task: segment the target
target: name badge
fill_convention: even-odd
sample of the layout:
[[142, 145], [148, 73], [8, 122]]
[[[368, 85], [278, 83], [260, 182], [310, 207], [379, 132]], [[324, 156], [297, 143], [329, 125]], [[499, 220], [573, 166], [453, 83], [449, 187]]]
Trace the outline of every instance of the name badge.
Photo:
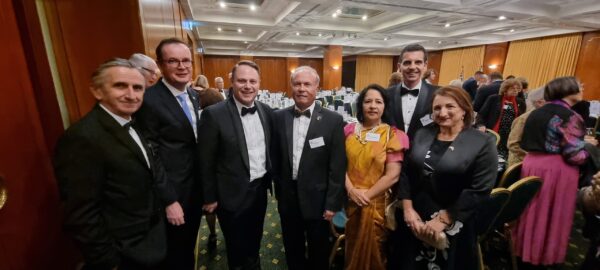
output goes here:
[[509, 108], [509, 105], [505, 104], [503, 107], [504, 110], [505, 108], [505, 110]]
[[311, 148], [312, 149], [320, 147], [325, 145], [323, 138], [324, 137], [320, 137], [313, 139], [309, 140], [309, 144]]
[[431, 120], [431, 115], [429, 114], [426, 115], [419, 119], [421, 120], [422, 126], [426, 126], [433, 122], [432, 118]]
[[369, 131], [366, 135], [366, 141], [377, 142], [380, 140], [380, 134], [374, 133], [370, 133]]

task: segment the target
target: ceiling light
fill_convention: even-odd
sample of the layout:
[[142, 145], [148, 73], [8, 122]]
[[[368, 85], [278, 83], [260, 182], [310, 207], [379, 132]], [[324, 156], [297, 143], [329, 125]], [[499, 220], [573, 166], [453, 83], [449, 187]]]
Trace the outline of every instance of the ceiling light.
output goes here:
[[250, 8], [251, 11], [255, 11], [256, 10], [256, 6], [253, 4], [251, 4], [249, 8]]
[[442, 44], [442, 41], [438, 41], [437, 43], [440, 44]]
[[498, 17], [498, 20], [505, 20], [506, 18], [506, 17], [502, 15]]
[[384, 37], [384, 41], [387, 41], [389, 38], [388, 37]]
[[367, 18], [367, 15], [363, 15], [362, 18], [363, 21], [367, 20], [368, 16]]
[[509, 33], [510, 31], [511, 33], [515, 31], [515, 29], [510, 29]]
[[238, 33], [242, 33], [242, 29], [240, 28], [238, 28], [237, 31]]
[[320, 33], [317, 35], [320, 37], [322, 37], [322, 34]]
[[299, 36], [301, 34], [298, 32], [296, 32], [296, 36]]
[[222, 8], [226, 8], [228, 6], [223, 2], [219, 2], [219, 6]]
[[452, 25], [449, 23], [447, 23], [443, 26], [446, 28], [450, 27]]
[[248, 44], [248, 41], [244, 41], [244, 44]]
[[336, 14], [341, 14], [342, 12], [342, 10], [341, 9], [337, 9], [336, 12]]
[[332, 16], [334, 18], [338, 17], [337, 16], [337, 13], [333, 13]]
[[216, 29], [220, 32], [223, 30], [221, 29], [223, 28], [219, 27]]

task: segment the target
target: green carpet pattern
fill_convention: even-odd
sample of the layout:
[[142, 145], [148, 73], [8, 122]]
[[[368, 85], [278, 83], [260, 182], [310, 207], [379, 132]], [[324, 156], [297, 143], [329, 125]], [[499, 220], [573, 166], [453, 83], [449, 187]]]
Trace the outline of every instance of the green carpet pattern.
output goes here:
[[[268, 197], [268, 206], [266, 214], [260, 253], [262, 270], [272, 270], [287, 269], [283, 245], [279, 215], [277, 211], [277, 203], [274, 197]], [[203, 217], [199, 233], [197, 251], [198, 259], [197, 261], [198, 269], [202, 270], [209, 269], [224, 270], [228, 269], [224, 240], [217, 223], [217, 236], [218, 234], [217, 249], [208, 252], [207, 245], [209, 230], [205, 219]], [[581, 214], [578, 210], [575, 214], [575, 218], [570, 240], [566, 261], [564, 265], [557, 269], [564, 270], [573, 270], [579, 268], [584, 259], [589, 243], [582, 235], [583, 219]], [[484, 261], [488, 270], [511, 270], [510, 257], [506, 241], [498, 237], [491, 237], [484, 251]], [[337, 265], [343, 265], [343, 258], [336, 258]], [[342, 267], [334, 267], [339, 269]]]

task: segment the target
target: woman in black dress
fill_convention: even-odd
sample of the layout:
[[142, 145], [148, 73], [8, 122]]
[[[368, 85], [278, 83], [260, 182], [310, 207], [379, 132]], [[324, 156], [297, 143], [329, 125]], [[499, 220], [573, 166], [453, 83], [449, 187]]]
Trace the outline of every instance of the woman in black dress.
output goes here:
[[473, 111], [469, 96], [464, 90], [451, 86], [441, 88], [434, 93], [432, 117], [435, 124], [418, 130], [411, 144], [411, 149], [408, 154], [406, 170], [408, 178], [400, 181], [399, 196], [402, 200], [404, 224], [399, 224], [398, 229], [404, 243], [399, 253], [400, 265], [399, 269], [445, 269], [466, 270], [478, 268], [476, 233], [474, 229], [474, 213], [477, 205], [489, 195], [496, 178], [498, 157], [493, 138], [471, 127]]

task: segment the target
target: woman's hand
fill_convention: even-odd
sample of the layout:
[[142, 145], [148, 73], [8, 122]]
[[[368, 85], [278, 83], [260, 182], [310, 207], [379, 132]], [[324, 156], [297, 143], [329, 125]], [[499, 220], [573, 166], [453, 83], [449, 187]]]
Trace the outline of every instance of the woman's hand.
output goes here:
[[422, 233], [428, 237], [438, 240], [439, 236], [440, 238], [440, 233], [444, 231], [446, 229], [447, 225], [443, 223], [440, 219], [436, 218], [433, 219], [428, 221], [427, 221], [423, 227]]
[[420, 234], [423, 228], [424, 224], [421, 219], [418, 213], [411, 207], [404, 207], [403, 210], [404, 216], [404, 220], [408, 227], [410, 227], [412, 231], [415, 235]]
[[594, 146], [598, 146], [598, 141], [594, 136], [586, 135], [584, 137], [584, 141], [587, 143], [592, 144]]
[[353, 188], [349, 189], [348, 194], [351, 200], [355, 202], [358, 206], [362, 207], [364, 206], [368, 206], [370, 202], [369, 198], [366, 195], [367, 189], [362, 189]]

